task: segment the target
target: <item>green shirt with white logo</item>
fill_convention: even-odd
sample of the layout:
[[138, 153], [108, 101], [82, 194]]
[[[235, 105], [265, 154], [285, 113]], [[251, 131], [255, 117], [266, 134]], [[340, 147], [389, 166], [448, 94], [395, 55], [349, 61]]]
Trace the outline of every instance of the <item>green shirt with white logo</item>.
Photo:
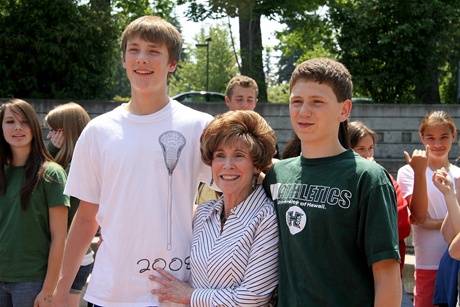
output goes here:
[[274, 201], [278, 220], [280, 237], [279, 272], [279, 289], [278, 306], [374, 306], [374, 289], [372, 264], [385, 259], [399, 259], [397, 223], [397, 210], [395, 192], [388, 174], [380, 165], [362, 158], [350, 149], [336, 156], [313, 159], [307, 159], [301, 156], [277, 162], [267, 174], [264, 181], [264, 188]]

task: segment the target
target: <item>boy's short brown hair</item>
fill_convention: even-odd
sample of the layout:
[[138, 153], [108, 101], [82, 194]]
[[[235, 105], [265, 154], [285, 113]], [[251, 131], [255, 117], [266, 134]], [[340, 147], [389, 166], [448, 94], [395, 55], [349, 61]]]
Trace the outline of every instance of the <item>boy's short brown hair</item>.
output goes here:
[[255, 92], [255, 98], [259, 97], [258, 96], [258, 86], [255, 80], [249, 77], [243, 75], [239, 75], [234, 77], [229, 81], [229, 82], [226, 89], [226, 95], [230, 100], [233, 93], [233, 91], [234, 87], [238, 85], [242, 87], [248, 88], [252, 88]]
[[351, 75], [345, 66], [337, 61], [326, 58], [315, 58], [306, 61], [298, 65], [292, 74], [290, 80], [290, 86], [291, 90], [298, 80], [309, 81], [313, 81], [319, 83], [324, 83], [330, 86], [337, 98], [338, 102], [341, 102], [352, 98], [353, 85]]
[[123, 60], [124, 62], [128, 40], [137, 37], [149, 42], [165, 44], [168, 50], [169, 58], [170, 63], [174, 61], [179, 61], [180, 56], [182, 49], [183, 40], [178, 30], [171, 24], [165, 20], [157, 16], [149, 16], [151, 15], [138, 18], [130, 23], [123, 32], [121, 38], [121, 47], [123, 54]]

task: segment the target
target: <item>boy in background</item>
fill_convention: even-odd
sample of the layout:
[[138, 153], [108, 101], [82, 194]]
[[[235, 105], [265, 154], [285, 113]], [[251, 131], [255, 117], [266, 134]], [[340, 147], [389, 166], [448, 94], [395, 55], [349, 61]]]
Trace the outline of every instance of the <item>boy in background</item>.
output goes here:
[[232, 78], [227, 85], [225, 101], [230, 111], [241, 110], [249, 110], [254, 111], [255, 108], [258, 101], [258, 86], [255, 80], [249, 77], [243, 75], [239, 75]]

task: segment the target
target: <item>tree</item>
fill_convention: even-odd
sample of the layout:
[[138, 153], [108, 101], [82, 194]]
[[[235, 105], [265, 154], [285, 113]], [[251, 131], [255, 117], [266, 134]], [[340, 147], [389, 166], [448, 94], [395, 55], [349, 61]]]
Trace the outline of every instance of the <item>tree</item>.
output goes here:
[[0, 42], [4, 48], [0, 48], [0, 97], [46, 98], [85, 99], [110, 99], [117, 95], [130, 96], [129, 83], [122, 65], [118, 39], [122, 31], [129, 22], [142, 15], [153, 14], [164, 17], [180, 29], [180, 25], [171, 13], [176, 3], [172, 0], [90, 0], [85, 2], [74, 0], [2, 0], [0, 4]]
[[112, 66], [114, 57], [113, 47], [116, 37], [116, 30], [111, 20], [110, 12], [102, 10], [93, 9], [88, 5], [80, 5], [74, 0], [4, 0], [0, 6], [0, 44], [5, 47], [0, 48], [0, 97], [45, 98], [100, 99], [109, 98], [111, 83]]
[[[237, 74], [236, 62], [231, 48], [228, 30], [224, 24], [209, 27], [208, 33], [203, 29], [193, 38], [199, 43], [204, 43], [207, 36], [212, 39], [209, 43], [209, 90], [217, 92], [225, 93], [227, 83], [231, 78]], [[187, 50], [186, 59], [180, 61], [177, 70], [170, 78], [170, 97], [181, 92], [196, 90], [204, 90], [206, 87], [206, 78], [207, 52], [206, 48], [200, 48], [189, 44], [185, 49]]]
[[287, 25], [286, 29], [277, 33], [277, 37], [280, 42], [275, 48], [281, 52], [281, 56], [279, 62], [279, 66], [278, 83], [289, 82], [292, 73], [298, 63], [314, 57], [326, 57], [335, 58], [337, 54], [337, 47], [335, 42], [332, 28], [325, 17], [317, 13], [312, 13], [299, 16], [289, 16], [282, 19], [282, 22]]
[[239, 30], [241, 61], [241, 74], [247, 75], [255, 79], [259, 87], [259, 101], [267, 101], [267, 93], [262, 54], [263, 49], [260, 22], [261, 16], [266, 16], [273, 19], [277, 16], [293, 18], [295, 16], [302, 16], [305, 12], [315, 10], [323, 0], [310, 0], [306, 1], [290, 0], [236, 0], [232, 1], [224, 0], [208, 0], [206, 4], [200, 3], [199, 0], [178, 0], [178, 4], [189, 3], [189, 10], [187, 16], [193, 20], [197, 21], [209, 18], [221, 18], [227, 16], [239, 18]]
[[290, 91], [289, 84], [287, 83], [280, 83], [282, 84], [273, 85], [268, 88], [268, 101], [272, 103], [289, 103], [290, 99]]
[[[460, 33], [460, 0], [440, 0], [409, 0], [405, 1], [379, 0], [350, 0], [348, 1], [330, 1], [330, 19], [338, 34], [337, 39], [341, 49], [340, 54], [340, 59], [349, 69], [354, 77], [356, 86], [364, 92], [368, 93], [378, 102], [393, 102], [397, 103], [414, 101], [425, 103], [440, 103], [439, 86], [439, 80], [451, 73], [455, 66], [451, 64], [454, 53], [458, 60], [458, 44]], [[450, 71], [446, 73], [441, 69], [447, 67]]]

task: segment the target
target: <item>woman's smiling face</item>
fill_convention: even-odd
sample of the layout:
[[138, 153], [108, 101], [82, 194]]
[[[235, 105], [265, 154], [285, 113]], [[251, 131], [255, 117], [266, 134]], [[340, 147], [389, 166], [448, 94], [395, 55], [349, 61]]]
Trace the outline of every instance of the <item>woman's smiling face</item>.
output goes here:
[[260, 172], [254, 165], [253, 160], [246, 146], [241, 141], [230, 145], [222, 145], [213, 153], [212, 168], [213, 177], [216, 184], [221, 190], [225, 196], [230, 197], [241, 196], [241, 201], [247, 197], [251, 193], [254, 177], [254, 175]]

